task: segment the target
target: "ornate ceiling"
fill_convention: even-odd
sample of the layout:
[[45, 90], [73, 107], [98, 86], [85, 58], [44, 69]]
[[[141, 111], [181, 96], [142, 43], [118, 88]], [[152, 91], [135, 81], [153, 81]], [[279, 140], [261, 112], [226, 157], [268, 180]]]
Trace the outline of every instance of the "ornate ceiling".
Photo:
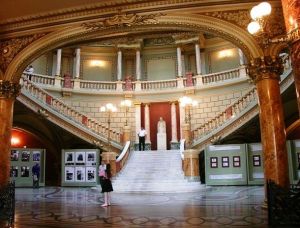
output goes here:
[[[170, 38], [177, 38], [181, 36], [200, 36], [204, 38], [213, 37], [220, 37], [232, 43], [243, 50], [245, 55], [249, 58], [261, 55], [260, 47], [252, 36], [246, 31], [246, 27], [250, 20], [249, 10], [256, 4], [262, 1], [258, 0], [163, 0], [117, 0], [113, 1], [103, 0], [53, 0], [49, 1], [31, 0], [3, 0], [0, 10], [0, 49], [2, 56], [0, 54], [1, 72], [0, 77], [9, 78], [13, 75], [19, 75], [27, 64], [40, 55], [52, 49], [86, 43], [96, 43], [135, 42], [140, 39], [146, 40], [148, 44], [152, 43], [157, 45], [161, 42], [171, 42]], [[274, 9], [274, 23], [272, 31], [276, 31], [275, 36], [283, 32], [284, 25], [280, 0], [270, 1]], [[8, 67], [13, 62], [14, 67]]]

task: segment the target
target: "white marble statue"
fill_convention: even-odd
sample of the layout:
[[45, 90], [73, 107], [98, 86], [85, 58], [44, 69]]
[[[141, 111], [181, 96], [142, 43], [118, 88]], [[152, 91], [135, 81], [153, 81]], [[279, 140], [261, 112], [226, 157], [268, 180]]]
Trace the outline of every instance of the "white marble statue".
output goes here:
[[166, 133], [166, 122], [164, 121], [162, 117], [161, 116], [159, 122], [158, 120], [157, 129], [157, 133]]
[[157, 124], [157, 150], [166, 150], [167, 148], [167, 143], [166, 145], [167, 140], [166, 133], [166, 123], [161, 116], [160, 119]]

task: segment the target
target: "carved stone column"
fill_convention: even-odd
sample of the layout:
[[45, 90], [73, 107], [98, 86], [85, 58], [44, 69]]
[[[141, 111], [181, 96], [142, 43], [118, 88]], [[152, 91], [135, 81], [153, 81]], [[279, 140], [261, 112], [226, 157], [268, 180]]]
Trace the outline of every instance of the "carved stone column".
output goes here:
[[239, 59], [240, 64], [241, 66], [245, 65], [245, 58], [243, 53], [241, 49], [238, 49]]
[[197, 75], [200, 75], [201, 73], [201, 60], [200, 47], [198, 43], [195, 44], [196, 61], [196, 65]]
[[117, 55], [117, 80], [120, 81], [122, 80], [122, 51], [120, 50], [118, 50]]
[[181, 47], [177, 47], [177, 57], [178, 71], [178, 77], [182, 77], [183, 76], [182, 73], [182, 60], [181, 51]]
[[56, 72], [55, 76], [59, 76], [57, 77], [61, 76], [61, 61], [62, 53], [62, 49], [57, 49], [56, 68]]
[[141, 103], [136, 103], [134, 104], [135, 106], [135, 119], [136, 135], [135, 133], [136, 138], [136, 142], [138, 145], [139, 141], [138, 132], [140, 131], [141, 125]]
[[146, 143], [150, 143], [149, 144], [151, 143], [150, 136], [151, 138], [150, 131], [150, 113], [149, 106], [150, 106], [149, 104], [145, 104], [145, 111], [144, 116], [145, 114], [144, 118], [145, 116], [145, 129], [147, 133], [146, 139]]
[[176, 143], [178, 142], [177, 133], [177, 124], [176, 107], [176, 102], [171, 102], [171, 123], [172, 127], [171, 131], [172, 133], [172, 137], [171, 142], [175, 142]]
[[76, 48], [75, 53], [75, 77], [77, 80], [80, 76], [80, 53], [81, 49], [80, 48]]
[[141, 62], [140, 55], [140, 51], [138, 48], [136, 51], [136, 80], [141, 80]]
[[298, 108], [300, 114], [300, 33], [299, 29], [300, 25], [300, 4], [295, 0], [294, 1], [288, 0], [281, 0], [282, 4], [285, 22], [286, 28], [290, 42], [290, 47], [291, 59], [293, 70], [294, 80], [296, 89]]
[[266, 56], [268, 57], [263, 57], [252, 60], [248, 68], [250, 76], [256, 85], [259, 102], [259, 112], [261, 132], [261, 137], [264, 154], [264, 164], [265, 180], [273, 180], [274, 182], [282, 187], [289, 187], [288, 165], [286, 145], [286, 137], [282, 103], [281, 98], [279, 82], [280, 76], [283, 71], [283, 67], [281, 59], [278, 57], [274, 57]]
[[13, 107], [14, 101], [20, 90], [20, 86], [19, 83], [14, 83], [7, 81], [0, 81], [0, 140], [0, 189], [8, 184], [10, 177], [10, 164], [11, 134], [12, 123], [13, 111]]
[[178, 149], [179, 145], [178, 143], [177, 130], [177, 122], [176, 107], [176, 103], [178, 103], [174, 101], [172, 102], [171, 103], [171, 132], [172, 136], [170, 144], [171, 144], [171, 149]]

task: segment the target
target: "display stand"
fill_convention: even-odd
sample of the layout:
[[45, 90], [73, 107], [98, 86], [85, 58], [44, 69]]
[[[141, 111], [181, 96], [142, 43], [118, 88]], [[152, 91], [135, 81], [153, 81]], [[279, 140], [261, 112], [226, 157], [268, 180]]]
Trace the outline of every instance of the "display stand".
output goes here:
[[12, 181], [15, 181], [15, 186], [18, 187], [31, 187], [33, 186], [33, 182], [32, 167], [36, 164], [34, 163], [39, 163], [40, 167], [40, 171], [39, 186], [45, 186], [45, 160], [46, 154], [45, 149], [23, 148], [12, 148], [11, 151], [11, 160], [10, 177]]
[[71, 149], [67, 150], [62, 150], [62, 177], [61, 186], [96, 186], [99, 182], [98, 173], [99, 159], [99, 155], [100, 151], [97, 149]]

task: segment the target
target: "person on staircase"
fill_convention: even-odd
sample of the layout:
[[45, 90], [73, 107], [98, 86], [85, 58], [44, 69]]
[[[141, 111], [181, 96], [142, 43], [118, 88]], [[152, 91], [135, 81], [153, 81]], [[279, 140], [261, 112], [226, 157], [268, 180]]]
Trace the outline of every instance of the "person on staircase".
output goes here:
[[144, 152], [145, 148], [145, 138], [147, 134], [146, 129], [145, 131], [144, 127], [141, 127], [141, 129], [138, 133], [139, 139], [139, 151], [143, 150]]
[[106, 166], [105, 173], [105, 177], [103, 181], [102, 189], [102, 193], [104, 193], [104, 204], [101, 205], [102, 207], [106, 207], [111, 205], [111, 197], [110, 192], [114, 191], [113, 190], [112, 184], [111, 181], [111, 169], [110, 164], [107, 164]]

